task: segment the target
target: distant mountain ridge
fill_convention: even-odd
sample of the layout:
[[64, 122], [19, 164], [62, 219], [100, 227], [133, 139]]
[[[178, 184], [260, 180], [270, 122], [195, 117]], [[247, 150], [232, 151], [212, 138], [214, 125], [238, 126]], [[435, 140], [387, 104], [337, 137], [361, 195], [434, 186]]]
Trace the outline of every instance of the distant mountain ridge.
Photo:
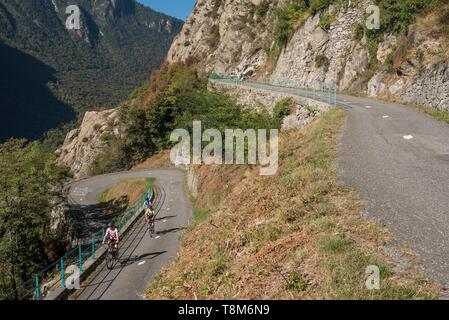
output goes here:
[[[113, 107], [125, 99], [135, 87], [139, 86], [147, 79], [150, 72], [162, 63], [173, 39], [183, 26], [183, 21], [154, 11], [132, 0], [39, 0], [0, 0], [0, 70], [10, 70], [0, 73], [0, 111], [2, 115], [0, 119], [0, 141], [13, 137], [40, 138], [44, 132], [71, 120], [89, 110], [105, 107]], [[78, 5], [81, 13], [81, 28], [77, 30], [66, 30], [65, 23], [67, 18], [66, 9], [70, 5]], [[34, 60], [33, 68], [40, 64], [46, 70], [48, 83], [41, 83], [44, 77], [25, 70], [16, 73], [24, 59], [29, 63]], [[39, 83], [38, 88], [17, 88], [22, 82], [25, 86], [25, 77], [29, 85]], [[42, 115], [43, 110], [51, 114], [47, 120]], [[16, 96], [21, 91], [23, 97]]]

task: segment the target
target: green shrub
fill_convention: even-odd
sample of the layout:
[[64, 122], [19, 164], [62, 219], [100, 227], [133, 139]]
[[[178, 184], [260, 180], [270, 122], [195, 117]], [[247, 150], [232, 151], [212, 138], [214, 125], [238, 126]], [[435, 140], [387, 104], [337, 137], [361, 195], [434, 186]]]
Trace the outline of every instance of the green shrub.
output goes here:
[[279, 44], [286, 45], [290, 39], [294, 31], [295, 24], [308, 12], [307, 2], [302, 0], [298, 0], [283, 5], [277, 10], [275, 28], [275, 36]]
[[210, 36], [208, 39], [208, 43], [211, 48], [217, 48], [220, 42], [220, 34], [219, 25], [213, 25], [210, 32]]
[[362, 40], [364, 35], [364, 27], [363, 23], [358, 22], [354, 27], [353, 34], [353, 39], [358, 42]]
[[211, 263], [212, 269], [211, 273], [214, 278], [218, 277], [222, 275], [226, 272], [229, 261], [229, 255], [225, 249], [221, 247], [216, 247], [211, 258]]
[[385, 63], [385, 64], [387, 68], [387, 72], [392, 73], [396, 72], [395, 71], [394, 64], [394, 55], [391, 53], [389, 53], [386, 58]]
[[147, 91], [147, 87], [145, 86], [142, 86], [135, 88], [131, 93], [128, 98], [130, 100], [136, 99], [145, 95]]
[[213, 9], [215, 10], [218, 10], [220, 7], [222, 3], [222, 0], [214, 0], [212, 1], [213, 5]]
[[420, 64], [420, 66], [424, 63], [425, 59], [425, 55], [423, 50], [421, 49], [417, 49], [415, 54], [416, 58], [417, 59], [419, 64]]
[[335, 1], [331, 0], [311, 0], [309, 5], [310, 7], [311, 12], [314, 14], [325, 9], [329, 7], [329, 5], [333, 3]]
[[443, 29], [443, 31], [447, 38], [449, 39], [449, 9], [446, 9], [441, 15], [439, 21]]
[[279, 124], [279, 127], [282, 123], [283, 119], [287, 116], [291, 114], [291, 110], [292, 98], [285, 98], [278, 102], [275, 106], [273, 110], [273, 116]]
[[208, 208], [195, 208], [193, 212], [193, 216], [194, 222], [195, 224], [199, 224], [206, 220], [210, 215], [212, 211]]
[[325, 70], [326, 71], [328, 70], [330, 63], [329, 59], [324, 55], [317, 55], [315, 59], [315, 63], [317, 68], [322, 68], [322, 66]]
[[[323, 10], [328, 8], [330, 4], [336, 2], [336, 0], [292, 0], [278, 8], [276, 16], [275, 32], [275, 36], [278, 43], [285, 46], [290, 39], [294, 31], [295, 27], [298, 27], [298, 23], [309, 14], [315, 14]], [[335, 14], [328, 14], [323, 17], [322, 24], [323, 29], [328, 30], [332, 22], [335, 18]]]
[[348, 240], [341, 237], [331, 237], [333, 238], [328, 238], [322, 241], [322, 249], [327, 252], [334, 253], [341, 253], [350, 249], [351, 245], [351, 244]]
[[321, 16], [320, 18], [320, 22], [319, 24], [322, 29], [326, 31], [329, 31], [332, 23], [333, 23], [336, 17], [337, 16], [333, 13], [334, 14], [326, 14]]
[[402, 33], [407, 31], [410, 24], [413, 23], [418, 13], [422, 12], [426, 8], [435, 3], [435, 1], [429, 0], [403, 0], [399, 1], [395, 0], [381, 0], [379, 5], [381, 10], [381, 27], [382, 31], [395, 33], [397, 34]]
[[[212, 10], [208, 11], [205, 16], [208, 17], [210, 17], [214, 19], [218, 18], [218, 11], [220, 7], [222, 4], [222, 0], [213, 0], [212, 3]], [[195, 10], [194, 8], [194, 12], [195, 14]]]
[[306, 290], [308, 285], [306, 281], [301, 273], [297, 271], [294, 271], [289, 273], [287, 278], [286, 281], [286, 287], [285, 285], [286, 290], [297, 292], [301, 292]]
[[260, 4], [256, 5], [255, 10], [256, 15], [257, 13], [258, 18], [262, 18], [265, 17], [270, 7], [270, 1], [268, 0], [263, 0]]
[[378, 62], [377, 58], [377, 54], [380, 41], [381, 43], [382, 37], [381, 33], [377, 32], [377, 30], [365, 30], [366, 40], [366, 45], [369, 52], [370, 60], [370, 66], [373, 67], [371, 66], [377, 65]]

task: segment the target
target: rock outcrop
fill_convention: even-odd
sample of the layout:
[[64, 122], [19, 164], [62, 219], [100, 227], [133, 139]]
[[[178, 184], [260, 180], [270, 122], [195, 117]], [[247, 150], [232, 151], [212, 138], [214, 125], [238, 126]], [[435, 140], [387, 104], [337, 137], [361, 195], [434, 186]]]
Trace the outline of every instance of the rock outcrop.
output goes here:
[[[362, 21], [367, 1], [349, 2], [341, 6], [332, 6], [320, 14], [313, 15], [306, 19], [302, 27], [298, 28], [286, 47], [282, 51], [277, 61], [273, 67], [268, 54], [274, 45], [274, 33], [277, 9], [288, 1], [229, 1], [199, 0], [192, 14], [185, 24], [182, 32], [175, 38], [168, 55], [168, 62], [181, 61], [193, 56], [201, 58], [200, 66], [204, 71], [232, 75], [242, 78], [256, 76], [260, 78], [270, 78], [276, 81], [293, 80], [303, 86], [319, 87], [322, 82], [338, 83], [343, 90], [350, 89], [361, 73], [363, 73], [369, 61], [368, 48], [353, 39], [354, 25]], [[320, 25], [320, 20], [323, 15], [335, 15], [329, 30], [324, 30]]]
[[114, 109], [111, 110], [86, 112], [81, 125], [78, 129], [73, 130], [68, 134], [62, 147], [57, 152], [58, 158], [58, 162], [70, 168], [73, 174], [76, 179], [87, 177], [91, 165], [94, 162], [104, 143], [102, 135], [111, 132], [118, 136], [123, 135], [123, 130], [120, 124], [118, 111]]
[[[338, 8], [333, 6], [321, 14], [314, 15], [308, 18], [302, 27], [298, 29], [285, 49], [281, 53], [271, 78], [276, 81], [293, 80], [301, 86], [319, 88], [322, 82], [339, 84], [340, 90], [348, 90], [360, 74], [364, 72], [369, 60], [369, 54], [366, 47], [354, 40], [353, 33], [354, 26], [362, 21], [366, 1], [361, 1], [355, 5], [348, 3]], [[328, 30], [324, 30], [320, 25], [320, 20], [322, 15], [334, 15], [335, 17]]]
[[[380, 68], [368, 83], [367, 94], [371, 97], [378, 97], [397, 100], [397, 101], [449, 111], [449, 40], [439, 34], [437, 15], [431, 13], [426, 16], [420, 18], [409, 30], [407, 34], [399, 37], [389, 35], [379, 47], [377, 57], [379, 62], [391, 65]], [[390, 62], [388, 62], [388, 55], [390, 55]]]
[[200, 58], [200, 67], [206, 71], [214, 71], [221, 74], [226, 74], [242, 72], [251, 75], [266, 62], [267, 58], [266, 52], [272, 44], [276, 9], [287, 0], [272, 1], [262, 0], [198, 0], [192, 13], [186, 22], [180, 34], [175, 39], [167, 56], [168, 62], [183, 61], [192, 56]]
[[440, 110], [449, 111], [449, 62], [447, 62], [434, 65], [429, 65], [423, 70], [409, 83], [404, 92], [400, 95], [400, 99], [405, 102], [416, 103], [420, 105], [429, 106]]

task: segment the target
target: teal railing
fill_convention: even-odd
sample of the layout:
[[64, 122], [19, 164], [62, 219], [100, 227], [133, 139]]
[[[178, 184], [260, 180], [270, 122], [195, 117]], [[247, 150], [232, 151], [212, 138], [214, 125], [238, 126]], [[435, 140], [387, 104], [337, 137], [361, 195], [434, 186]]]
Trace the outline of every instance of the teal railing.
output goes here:
[[[65, 288], [65, 281], [69, 275], [66, 272], [66, 267], [76, 265], [82, 274], [85, 262], [90, 258], [95, 260], [97, 250], [103, 246], [102, 243], [105, 233], [105, 227], [101, 227], [103, 228], [93, 235], [90, 240], [83, 243], [79, 243], [68, 251], [63, 256], [47, 267], [34, 275], [31, 279], [20, 284], [16, 289], [9, 292], [4, 296], [0, 298], [0, 300], [40, 300], [44, 298], [48, 292], [61, 288]], [[118, 214], [116, 224], [120, 234], [139, 217], [143, 209], [146, 197], [152, 198], [154, 194], [153, 187], [150, 187], [132, 206], [122, 214]]]
[[338, 88], [335, 83], [327, 82], [329, 83], [316, 81], [309, 87], [302, 87], [298, 81], [288, 80], [273, 80], [275, 81], [259, 79], [260, 80], [252, 79], [240, 79], [236, 77], [228, 76], [224, 76], [212, 73], [208, 79], [226, 83], [241, 84], [251, 86], [263, 89], [268, 87], [274, 91], [284, 92], [294, 94], [326, 103], [327, 103], [333, 106], [337, 106], [337, 98]]

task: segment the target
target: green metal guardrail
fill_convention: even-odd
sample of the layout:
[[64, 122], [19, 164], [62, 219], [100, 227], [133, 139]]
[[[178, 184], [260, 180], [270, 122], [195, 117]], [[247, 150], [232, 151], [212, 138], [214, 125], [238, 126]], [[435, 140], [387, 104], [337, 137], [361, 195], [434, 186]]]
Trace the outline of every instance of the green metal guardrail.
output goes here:
[[228, 76], [224, 76], [214, 73], [212, 73], [209, 78], [211, 80], [217, 80], [221, 82], [238, 84], [259, 85], [260, 88], [264, 89], [261, 86], [268, 86], [275, 89], [277, 91], [291, 93], [287, 90], [299, 90], [300, 95], [308, 98], [327, 103], [336, 107], [337, 105], [337, 98], [338, 88], [335, 83], [316, 82], [316, 86], [310, 87], [301, 87], [298, 82], [291, 80], [277, 80], [273, 81], [269, 80], [257, 80], [239, 79], [236, 77]]
[[[80, 243], [76, 246], [72, 248], [62, 257], [41, 271], [37, 273], [29, 280], [20, 284], [18, 288], [9, 292], [4, 296], [0, 298], [0, 300], [41, 300], [46, 293], [42, 291], [41, 287], [44, 283], [48, 285], [43, 291], [52, 291], [58, 288], [65, 288], [65, 280], [67, 279], [66, 268], [71, 265], [77, 266], [82, 274], [84, 262], [89, 258], [96, 259], [95, 255], [96, 249], [100, 248], [105, 234], [105, 227], [93, 235], [89, 243]], [[118, 214], [116, 224], [117, 228], [121, 234], [123, 230], [137, 219], [142, 211], [146, 197], [152, 198], [154, 194], [153, 187], [149, 188], [133, 206], [122, 214]]]

